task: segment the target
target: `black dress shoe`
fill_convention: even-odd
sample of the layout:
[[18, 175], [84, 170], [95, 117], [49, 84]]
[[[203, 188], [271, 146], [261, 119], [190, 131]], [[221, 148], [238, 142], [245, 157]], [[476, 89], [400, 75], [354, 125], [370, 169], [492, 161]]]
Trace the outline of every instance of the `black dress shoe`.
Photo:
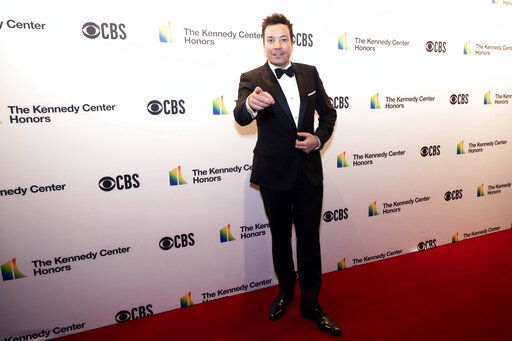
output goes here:
[[283, 294], [279, 294], [278, 296], [271, 305], [270, 309], [269, 318], [272, 322], [277, 320], [284, 314], [286, 306], [291, 302], [293, 301], [294, 297], [292, 296], [287, 296]]
[[301, 309], [301, 315], [305, 318], [314, 321], [319, 327], [321, 329], [331, 335], [336, 336], [341, 336], [341, 330], [337, 324], [329, 317], [325, 314], [321, 307], [315, 307], [317, 308], [305, 309]]

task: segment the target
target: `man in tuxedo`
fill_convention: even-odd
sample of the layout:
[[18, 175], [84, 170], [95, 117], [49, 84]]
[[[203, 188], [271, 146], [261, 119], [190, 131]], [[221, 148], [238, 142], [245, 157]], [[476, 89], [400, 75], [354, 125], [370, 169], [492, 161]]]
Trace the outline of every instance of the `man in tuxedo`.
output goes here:
[[[337, 337], [342, 333], [336, 323], [325, 314], [318, 302], [322, 274], [319, 232], [323, 193], [323, 177], [320, 150], [331, 136], [336, 119], [336, 113], [325, 91], [315, 66], [289, 62], [294, 48], [292, 25], [283, 14], [274, 14], [264, 19], [262, 26], [264, 52], [268, 62], [264, 65], [241, 75], [237, 103], [234, 112], [235, 119], [242, 127], [256, 120], [258, 128], [258, 137], [254, 151], [251, 179], [252, 183], [259, 185], [271, 231], [273, 263], [278, 278], [280, 293], [270, 307], [269, 319], [275, 321], [283, 315], [288, 304], [293, 301], [296, 276], [292, 254], [291, 238], [292, 222], [296, 227], [298, 276], [301, 293], [300, 313], [303, 317], [315, 321], [321, 329]], [[318, 129], [314, 130], [315, 110], [318, 114]]]

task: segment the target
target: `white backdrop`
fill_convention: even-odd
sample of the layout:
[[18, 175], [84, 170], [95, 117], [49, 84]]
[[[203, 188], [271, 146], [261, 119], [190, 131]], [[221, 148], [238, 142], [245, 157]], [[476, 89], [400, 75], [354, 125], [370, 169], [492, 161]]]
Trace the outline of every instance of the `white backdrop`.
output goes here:
[[[0, 160], [0, 261], [2, 265], [0, 337], [9, 340], [24, 336], [39, 339], [53, 338], [274, 285], [276, 281], [271, 261], [270, 234], [258, 190], [248, 184], [257, 126], [238, 127], [232, 116], [240, 74], [264, 63], [260, 23], [271, 12], [282, 12], [293, 22], [296, 41], [293, 60], [316, 65], [337, 110], [338, 120], [332, 138], [322, 152], [325, 179], [324, 216], [321, 227], [323, 271], [328, 272], [512, 228], [512, 82], [512, 2], [491, 0], [414, 2], [408, 1], [325, 1], [313, 4], [305, 1], [261, 1], [256, 9], [241, 1], [191, 2], [148, 1], [137, 5], [119, 1], [32, 1], [0, 4]], [[379, 109], [371, 109], [371, 98], [378, 98]]]

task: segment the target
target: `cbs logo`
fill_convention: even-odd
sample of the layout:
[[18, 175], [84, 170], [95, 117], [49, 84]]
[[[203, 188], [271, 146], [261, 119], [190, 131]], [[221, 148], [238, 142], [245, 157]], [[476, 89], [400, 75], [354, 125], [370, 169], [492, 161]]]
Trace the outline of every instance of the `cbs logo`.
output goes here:
[[148, 112], [153, 115], [159, 115], [163, 111], [167, 115], [171, 114], [174, 115], [178, 113], [183, 114], [185, 113], [185, 106], [184, 108], [185, 100], [165, 100], [162, 102], [155, 100], [153, 100], [148, 103], [147, 108]]
[[130, 175], [126, 174], [124, 175], [119, 175], [114, 178], [107, 176], [100, 179], [99, 184], [100, 189], [107, 192], [112, 190], [116, 188], [119, 190], [129, 189], [133, 188], [137, 188], [140, 186], [140, 182], [138, 180], [139, 174], [134, 174]]
[[428, 156], [436, 156], [440, 155], [440, 145], [436, 145], [438, 146], [431, 146], [427, 147], [427, 146], [422, 147], [420, 152], [421, 156], [425, 157]]
[[195, 243], [194, 237], [194, 233], [191, 233], [187, 234], [183, 234], [177, 235], [173, 237], [166, 237], [162, 238], [159, 242], [159, 247], [163, 250], [169, 250], [174, 247], [177, 248], [183, 248], [189, 246], [193, 246]]
[[463, 190], [461, 189], [459, 190], [449, 191], [445, 193], [444, 197], [446, 201], [461, 199], [463, 196], [462, 192]]
[[429, 240], [424, 242], [420, 242], [417, 247], [418, 249], [418, 251], [423, 251], [435, 248], [437, 246], [436, 243], [436, 239], [432, 239], [434, 240]]
[[450, 96], [450, 102], [452, 105], [459, 104], [468, 104], [469, 100], [469, 95], [467, 94], [457, 94], [459, 95], [454, 94]]
[[340, 221], [348, 218], [348, 208], [343, 208], [345, 209], [339, 209], [332, 211], [326, 211], [323, 216], [324, 221], [327, 222], [331, 222], [332, 220], [336, 221]]
[[313, 35], [311, 34], [301, 33], [298, 33], [294, 34], [294, 42], [297, 46], [302, 47], [312, 47], [313, 45], [313, 39], [312, 41]]
[[428, 41], [425, 46], [426, 50], [429, 52], [445, 53], [446, 51], [446, 42], [436, 42]]
[[126, 39], [126, 34], [124, 30], [125, 26], [124, 24], [107, 23], [103, 23], [99, 25], [92, 22], [87, 22], [82, 26], [82, 31], [85, 36], [90, 39], [95, 39], [100, 36], [104, 39], [110, 39], [114, 40], [119, 38], [123, 40]]
[[115, 319], [117, 323], [120, 323], [148, 316], [152, 316], [153, 315], [153, 311], [151, 310], [152, 306], [151, 304], [147, 304], [149, 305], [137, 307], [130, 310], [131, 311], [125, 310], [121, 311], [116, 314]]
[[335, 109], [345, 109], [349, 107], [349, 97], [347, 96], [340, 96], [332, 98], [330, 96], [329, 98]]

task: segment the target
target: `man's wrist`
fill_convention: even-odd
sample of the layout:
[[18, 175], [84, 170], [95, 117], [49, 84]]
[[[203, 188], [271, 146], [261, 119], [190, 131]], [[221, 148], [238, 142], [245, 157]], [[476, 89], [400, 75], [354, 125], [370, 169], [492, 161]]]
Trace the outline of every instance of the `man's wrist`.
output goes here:
[[313, 150], [317, 150], [320, 149], [321, 145], [321, 142], [319, 138], [317, 137], [319, 136], [314, 135], [318, 142], [318, 146]]
[[259, 111], [255, 111], [250, 107], [249, 102], [249, 100], [250, 96], [249, 96], [246, 101], [246, 108], [248, 112], [249, 112], [253, 119], [254, 118], [255, 118], [258, 112]]

